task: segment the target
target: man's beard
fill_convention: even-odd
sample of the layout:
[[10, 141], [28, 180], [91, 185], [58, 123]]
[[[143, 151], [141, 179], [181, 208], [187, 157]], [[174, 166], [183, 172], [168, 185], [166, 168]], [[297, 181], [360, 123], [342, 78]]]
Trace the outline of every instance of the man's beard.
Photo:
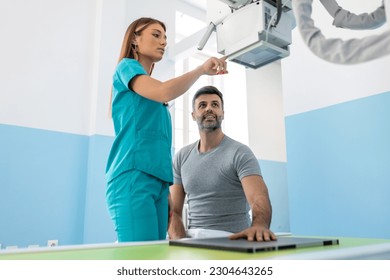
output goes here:
[[214, 131], [222, 127], [221, 126], [221, 125], [223, 118], [222, 116], [217, 116], [217, 117], [215, 120], [211, 122], [205, 121], [203, 117], [202, 118], [200, 121], [198, 118], [197, 122], [199, 130], [208, 131]]

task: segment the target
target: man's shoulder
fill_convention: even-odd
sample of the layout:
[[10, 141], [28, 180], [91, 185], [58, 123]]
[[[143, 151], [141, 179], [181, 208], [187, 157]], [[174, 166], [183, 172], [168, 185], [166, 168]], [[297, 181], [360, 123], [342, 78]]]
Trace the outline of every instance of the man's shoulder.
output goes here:
[[226, 145], [229, 145], [227, 146], [233, 147], [237, 149], [239, 148], [243, 149], [247, 150], [246, 149], [250, 150], [250, 149], [247, 145], [240, 142], [226, 135], [225, 136], [225, 141]]
[[189, 155], [190, 155], [192, 150], [197, 147], [197, 145], [198, 141], [195, 142], [187, 145], [182, 148], [176, 153], [175, 157], [175, 161], [179, 161], [182, 162], [186, 159], [187, 159]]
[[178, 154], [186, 154], [192, 151], [198, 143], [198, 141], [195, 142], [190, 144], [189, 144], [181, 148], [178, 152]]

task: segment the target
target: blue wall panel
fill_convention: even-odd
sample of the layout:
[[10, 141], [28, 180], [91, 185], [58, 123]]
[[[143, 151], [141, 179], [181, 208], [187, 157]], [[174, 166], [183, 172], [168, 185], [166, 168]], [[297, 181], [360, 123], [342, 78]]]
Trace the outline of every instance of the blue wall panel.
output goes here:
[[294, 234], [345, 236], [390, 238], [390, 132], [390, 93], [385, 93], [313, 111], [292, 116], [286, 118], [287, 153], [288, 159], [287, 169], [288, 173], [290, 220], [291, 229]]
[[290, 224], [289, 219], [287, 177], [287, 164], [284, 162], [267, 161], [263, 160], [258, 160], [261, 167], [263, 178], [268, 188], [271, 202], [273, 215], [272, 214], [271, 230], [274, 232], [290, 232]]
[[5, 246], [16, 245], [22, 248], [34, 243], [45, 247], [48, 239], [58, 239], [61, 244], [79, 244], [83, 242], [84, 207], [85, 199], [86, 170], [88, 155], [88, 137], [84, 136], [6, 125], [0, 125], [0, 242]]
[[88, 178], [86, 199], [85, 206], [84, 243], [101, 243], [114, 242], [116, 239], [113, 223], [109, 217], [105, 199], [106, 180], [105, 179], [105, 170], [109, 152], [114, 138], [112, 137], [98, 135], [90, 136], [89, 149]]

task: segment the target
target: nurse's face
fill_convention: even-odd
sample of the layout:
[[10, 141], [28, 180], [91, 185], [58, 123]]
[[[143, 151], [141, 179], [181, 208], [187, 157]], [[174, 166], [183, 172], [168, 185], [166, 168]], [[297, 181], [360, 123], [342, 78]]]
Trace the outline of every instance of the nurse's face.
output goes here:
[[135, 42], [137, 45], [139, 60], [151, 60], [152, 62], [156, 62], [161, 60], [164, 54], [167, 43], [167, 39], [166, 34], [162, 26], [158, 22], [150, 25], [139, 34], [135, 35]]
[[209, 131], [214, 131], [221, 128], [221, 124], [224, 117], [224, 112], [222, 106], [222, 102], [219, 96], [215, 94], [205, 94], [199, 96], [195, 101], [194, 106], [194, 110], [192, 113], [193, 120], [196, 121], [200, 130]]

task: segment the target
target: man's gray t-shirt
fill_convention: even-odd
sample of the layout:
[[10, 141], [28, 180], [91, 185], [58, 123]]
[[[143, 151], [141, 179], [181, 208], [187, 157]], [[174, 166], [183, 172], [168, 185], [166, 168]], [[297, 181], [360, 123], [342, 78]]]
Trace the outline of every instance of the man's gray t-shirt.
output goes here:
[[188, 228], [201, 228], [234, 232], [238, 232], [247, 228], [251, 223], [249, 213], [250, 208], [246, 199], [240, 180], [245, 177], [251, 175], [261, 175], [260, 166], [253, 152], [245, 145], [232, 139], [225, 135], [219, 146], [208, 152], [204, 153], [200, 153], [198, 149], [199, 141], [189, 145], [180, 150], [175, 156], [174, 161], [174, 183], [182, 185], [187, 196], [188, 208], [189, 206]]

